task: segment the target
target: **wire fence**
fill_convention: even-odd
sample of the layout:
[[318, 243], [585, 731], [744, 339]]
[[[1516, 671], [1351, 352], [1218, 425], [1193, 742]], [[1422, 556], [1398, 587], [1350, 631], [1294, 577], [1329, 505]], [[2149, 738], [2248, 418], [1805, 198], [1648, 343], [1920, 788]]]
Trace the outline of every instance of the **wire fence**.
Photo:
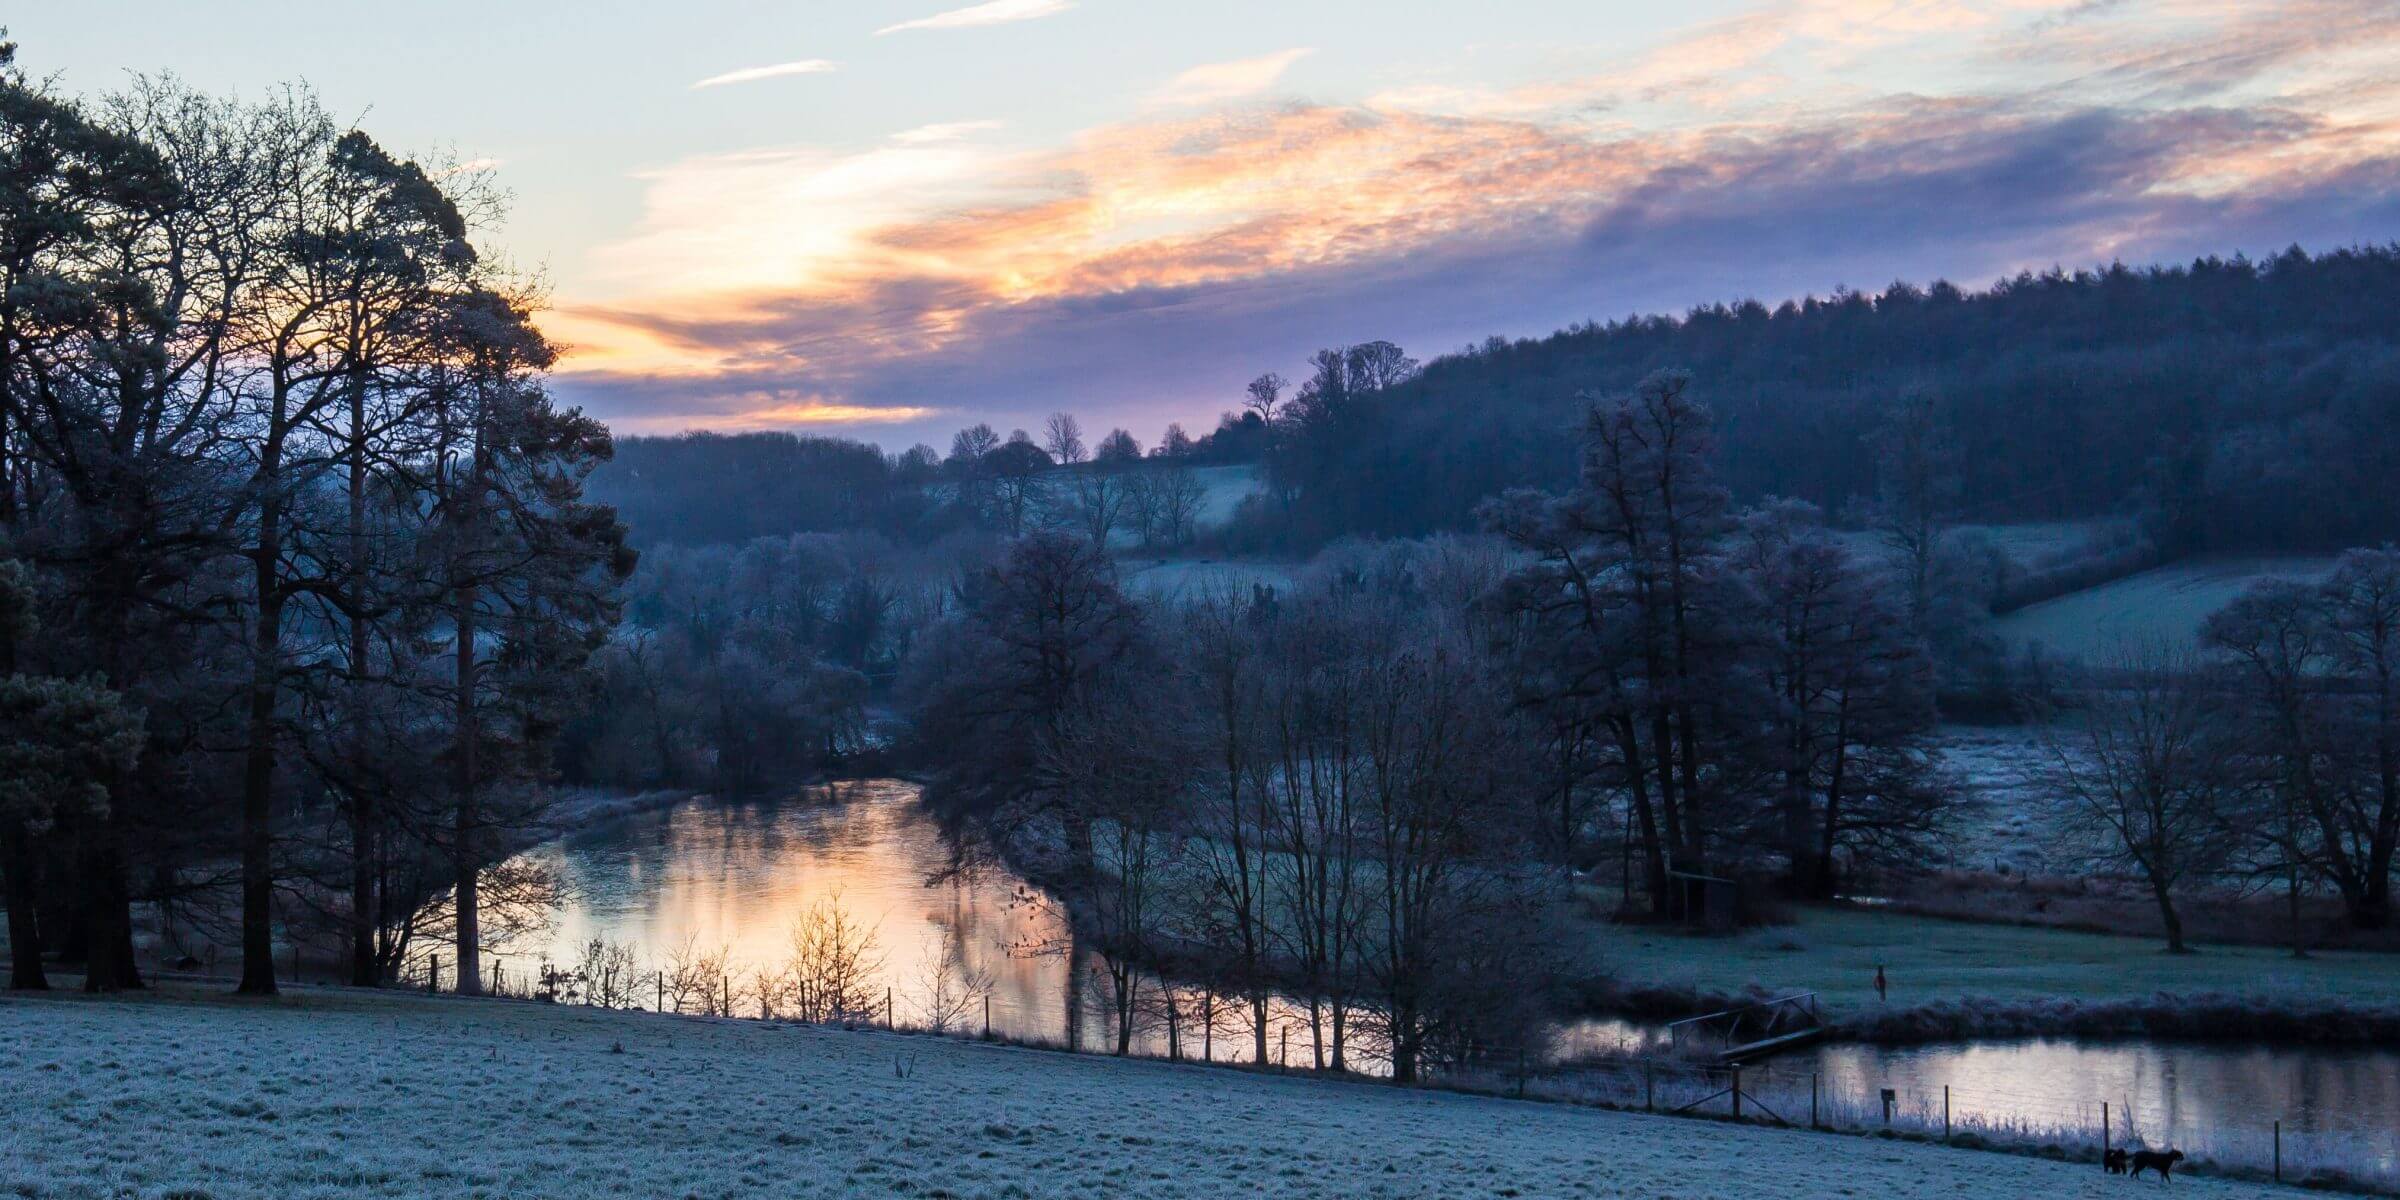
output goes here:
[[1829, 1079], [1804, 1056], [1744, 1065], [1723, 1065], [1670, 1057], [1632, 1055], [1546, 1066], [1493, 1058], [1474, 1063], [1479, 1090], [1629, 1110], [1873, 1136], [1901, 1137], [2091, 1163], [2101, 1170], [2106, 1150], [2182, 1151], [2177, 1170], [2381, 1193], [2400, 1192], [2400, 1130], [2327, 1129], [2262, 1112], [2250, 1121], [2171, 1129], [2126, 1100], [2071, 1096], [2033, 1086], [2020, 1089], [1893, 1086]]
[[[2384, 1194], [2400, 1194], [2400, 1129], [2331, 1129], [2264, 1111], [2247, 1121], [2174, 1128], [2130, 1099], [2076, 1095], [2031, 1083], [2017, 1088], [1926, 1086], [1827, 1077], [1807, 1054], [1740, 1065], [1635, 1050], [1555, 1061], [1526, 1048], [1456, 1052], [1426, 1072], [1432, 1086], [1656, 1114], [1936, 1142], [2102, 1165], [2108, 1149], [2182, 1151], [2176, 1170]], [[1191, 991], [1162, 1010], [1155, 1000], [1125, 1056], [1316, 1074], [1323, 1032], [1298, 1011], [1271, 1011], [1265, 1063], [1254, 1062], [1256, 1039], [1240, 998]], [[1114, 1055], [1116, 1042], [1103, 1027], [1083, 1037], [1030, 1036], [994, 1026], [992, 997], [985, 993], [930, 1024], [886, 988], [876, 990], [830, 1023], [1034, 1046], [1068, 1052]], [[680, 988], [661, 970], [606, 983], [607, 1007], [704, 1016], [793, 1020], [789, 1014], [747, 1010], [734, 979]], [[483, 985], [487, 995], [516, 1000], [593, 1003], [590, 993], [564, 991], [565, 971], [551, 963], [517, 964], [492, 962]], [[456, 980], [437, 956], [411, 962], [397, 986], [448, 995]], [[1353, 1041], [1345, 1076], [1378, 1075], [1388, 1069], [1369, 1039]], [[1160, 1036], [1160, 1011], [1183, 1012], [1189, 1022]]]

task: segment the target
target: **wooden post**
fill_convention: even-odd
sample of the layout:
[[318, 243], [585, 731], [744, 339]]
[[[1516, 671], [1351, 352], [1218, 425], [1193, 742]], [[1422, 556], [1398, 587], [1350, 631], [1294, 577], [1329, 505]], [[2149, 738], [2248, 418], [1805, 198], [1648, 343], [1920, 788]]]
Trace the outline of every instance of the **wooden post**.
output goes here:
[[2273, 1175], [2274, 1181], [2280, 1183], [2282, 1179], [2282, 1160], [2280, 1126], [2280, 1118], [2273, 1122]]
[[1203, 992], [1203, 1061], [1213, 1062], [1213, 987]]
[[1819, 1073], [1811, 1073], [1811, 1095], [1810, 1124], [1811, 1128], [1821, 1128], [1821, 1123], [1819, 1117]]
[[1943, 1111], [1944, 1123], [1944, 1139], [1946, 1143], [1951, 1138], [1951, 1090], [1950, 1085], [1944, 1084], [1944, 1107]]
[[429, 966], [428, 989], [429, 994], [438, 993], [440, 961], [438, 957], [428, 955]]
[[666, 1011], [664, 1007], [663, 969], [656, 973], [656, 1000], [655, 1011], [662, 1013]]
[[983, 1035], [986, 1040], [991, 1039], [991, 1006], [990, 997], [988, 993], [983, 997]]
[[2103, 1129], [2102, 1158], [2105, 1171], [2107, 1158], [2111, 1146], [2111, 1115], [2109, 1102], [2103, 1101], [2102, 1105], [2103, 1115]]
[[896, 1029], [892, 987], [887, 987], [887, 994], [886, 1017], [887, 1030]]
[[1739, 1062], [1731, 1065], [1731, 1116], [1737, 1123], [1741, 1118], [1742, 1092], [1742, 1070]]
[[1280, 1032], [1278, 1059], [1278, 1066], [1288, 1068], [1288, 1054], [1289, 1026], [1285, 1025]]
[[1896, 1102], [1896, 1089], [1886, 1087], [1880, 1090], [1883, 1123], [1886, 1128], [1890, 1127]]

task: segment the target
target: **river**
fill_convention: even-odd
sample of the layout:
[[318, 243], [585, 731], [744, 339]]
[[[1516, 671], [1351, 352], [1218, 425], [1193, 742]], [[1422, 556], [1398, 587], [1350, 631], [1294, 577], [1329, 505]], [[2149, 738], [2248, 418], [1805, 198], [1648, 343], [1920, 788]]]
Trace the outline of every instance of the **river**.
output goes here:
[[[569, 885], [571, 900], [548, 929], [505, 956], [511, 974], [547, 962], [571, 962], [590, 938], [629, 944], [647, 965], [687, 947], [722, 950], [732, 964], [774, 964], [785, 958], [792, 924], [811, 906], [831, 898], [874, 931], [880, 963], [878, 987], [901, 1024], [928, 1024], [942, 975], [988, 986], [990, 1032], [1010, 1038], [1113, 1049], [1106, 985], [1049, 896], [994, 867], [952, 874], [950, 844], [905, 781], [848, 782], [783, 802], [734, 803], [695, 799], [528, 851]], [[2266, 1135], [2277, 1119], [2289, 1135], [2318, 1135], [2365, 1147], [2370, 1162], [2391, 1168], [2400, 1129], [2400, 1051], [2170, 1042], [2024, 1039], [1901, 1047], [1830, 1044], [1786, 1054], [1752, 1069], [1749, 1086], [1794, 1105], [1815, 1085], [1829, 1104], [1846, 1103], [1860, 1121], [1876, 1120], [1880, 1089], [1893, 1088], [1901, 1114], [1937, 1124], [1944, 1094], [1959, 1125], [2028, 1134], [2098, 1128], [2102, 1103], [2121, 1142], [2129, 1121], [2141, 1143], [2190, 1145]], [[1252, 1057], [1246, 1023], [1216, 1009], [1217, 1028], [1197, 1029], [1200, 998], [1189, 995], [1175, 1035], [1184, 1056], [1243, 1062]], [[1638, 1043], [1645, 1031], [1622, 1022], [1590, 1021], [1565, 1026], [1555, 1040], [1570, 1055]], [[1267, 1055], [1299, 1066], [1310, 1057], [1305, 1010], [1279, 1000]], [[1156, 1019], [1134, 1044], [1140, 1053], [1167, 1054], [1169, 1034]], [[987, 1015], [977, 1002], [950, 1026], [980, 1033]]]

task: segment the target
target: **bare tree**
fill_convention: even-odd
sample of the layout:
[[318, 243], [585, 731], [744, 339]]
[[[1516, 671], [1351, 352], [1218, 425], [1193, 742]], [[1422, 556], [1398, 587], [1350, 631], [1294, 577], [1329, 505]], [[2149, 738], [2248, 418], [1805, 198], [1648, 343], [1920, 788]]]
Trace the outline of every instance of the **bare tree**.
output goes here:
[[1097, 547], [1107, 548], [1111, 536], [1123, 521], [1139, 483], [1133, 476], [1147, 473], [1095, 468], [1076, 471], [1067, 482], [1068, 516], [1080, 534]]
[[1251, 380], [1245, 389], [1244, 408], [1257, 414], [1261, 421], [1271, 423], [1286, 383], [1285, 378], [1274, 372], [1266, 372]]
[[926, 1028], [936, 1033], [946, 1033], [963, 1026], [994, 989], [995, 979], [991, 972], [974, 967], [967, 958], [963, 937], [957, 929], [951, 929], [945, 939], [942, 949], [922, 967], [915, 1001]]
[[2180, 891], [2219, 870], [2229, 861], [2237, 840], [2225, 819], [2229, 777], [2225, 743], [2216, 724], [2219, 701], [2194, 657], [2158, 647], [2136, 647], [2119, 652], [2091, 706], [2071, 731], [2054, 726], [2046, 733], [2049, 783], [2067, 803], [2068, 829], [2097, 865], [2130, 873], [2149, 891], [2157, 907], [2171, 954], [2188, 952], [2176, 899]]
[[1061, 412], [1051, 414], [1045, 421], [1043, 447], [1058, 465], [1072, 466], [1085, 462], [1088, 456], [1079, 421], [1070, 413]]
[[1172, 547], [1189, 545], [1197, 535], [1198, 520], [1207, 496], [1207, 490], [1192, 467], [1175, 461], [1149, 473], [1153, 493], [1151, 534], [1157, 543]]
[[872, 982], [882, 969], [884, 958], [876, 931], [853, 917], [837, 891], [818, 900], [795, 921], [789, 933], [789, 953], [776, 980], [777, 990], [769, 1008], [779, 1014], [807, 1022], [827, 1022], [867, 1017], [875, 1011]]

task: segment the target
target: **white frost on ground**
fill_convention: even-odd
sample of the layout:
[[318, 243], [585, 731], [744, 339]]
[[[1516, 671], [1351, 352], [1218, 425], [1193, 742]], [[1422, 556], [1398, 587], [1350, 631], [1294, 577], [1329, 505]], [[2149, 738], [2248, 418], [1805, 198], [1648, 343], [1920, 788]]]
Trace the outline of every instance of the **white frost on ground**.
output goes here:
[[1994, 621], [1993, 631], [2014, 650], [2038, 646], [2050, 654], [2106, 666], [2112, 656], [2158, 644], [2185, 651], [2196, 650], [2204, 620], [2255, 583], [2268, 579], [2315, 580], [2329, 572], [2335, 560], [2324, 556], [2247, 556], [2189, 560], [2146, 571], [2016, 610]]
[[[73, 1197], [633, 1196], [638, 1197], [1424, 1196], [1913, 1197], [2121, 1197], [2128, 1184], [2093, 1167], [1941, 1147], [1163, 1064], [1119, 1061], [918, 1037], [384, 994], [308, 990], [265, 1004], [185, 991], [133, 999], [0, 999], [0, 1196]], [[2196, 1178], [2175, 1188], [2177, 1196], [2229, 1195], [2262, 1189]]]

